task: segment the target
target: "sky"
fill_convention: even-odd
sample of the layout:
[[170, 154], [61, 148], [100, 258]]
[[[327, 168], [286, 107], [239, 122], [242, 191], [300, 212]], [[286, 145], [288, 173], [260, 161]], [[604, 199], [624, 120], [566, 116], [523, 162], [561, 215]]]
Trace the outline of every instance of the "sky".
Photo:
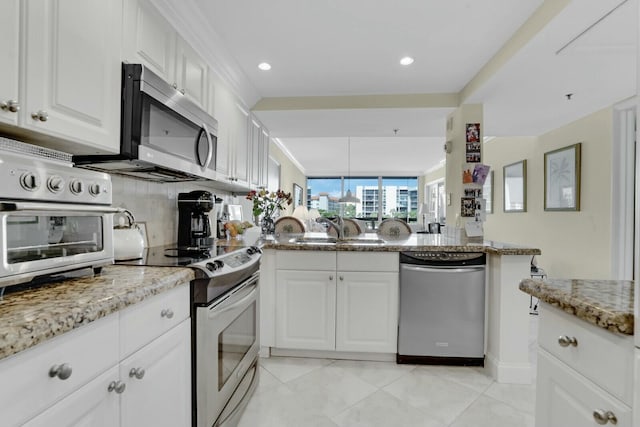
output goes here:
[[[312, 195], [316, 195], [322, 192], [326, 192], [333, 196], [340, 196], [340, 178], [307, 178], [307, 185]], [[355, 192], [357, 186], [378, 186], [378, 178], [345, 178], [345, 191], [349, 189], [353, 192]], [[388, 186], [407, 186], [413, 189], [417, 188], [417, 178], [413, 177], [408, 177], [406, 178], [383, 178], [383, 185]]]

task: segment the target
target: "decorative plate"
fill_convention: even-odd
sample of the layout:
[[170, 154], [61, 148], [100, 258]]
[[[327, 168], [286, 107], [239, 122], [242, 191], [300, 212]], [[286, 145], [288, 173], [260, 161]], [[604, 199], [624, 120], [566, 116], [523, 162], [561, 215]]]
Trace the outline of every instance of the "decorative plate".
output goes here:
[[275, 222], [275, 233], [284, 233], [288, 234], [295, 233], [304, 233], [305, 229], [304, 225], [298, 218], [291, 216], [285, 216], [278, 218]]
[[347, 238], [356, 236], [362, 233], [362, 232], [361, 228], [357, 222], [351, 219], [347, 218], [345, 218], [344, 220], [343, 218], [343, 223], [344, 237]]
[[384, 220], [379, 224], [377, 232], [380, 235], [394, 237], [405, 237], [411, 235], [411, 229], [407, 223], [403, 220], [395, 218], [389, 218]]

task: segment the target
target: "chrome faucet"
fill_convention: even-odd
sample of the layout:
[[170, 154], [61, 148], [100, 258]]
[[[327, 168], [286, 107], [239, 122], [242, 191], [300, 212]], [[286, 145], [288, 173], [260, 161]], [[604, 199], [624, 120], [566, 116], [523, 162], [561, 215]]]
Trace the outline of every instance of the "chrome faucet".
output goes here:
[[326, 224], [330, 227], [332, 225], [336, 227], [337, 231], [337, 238], [339, 239], [343, 239], [344, 237], [344, 223], [342, 218], [339, 214], [336, 217], [336, 222], [334, 222], [324, 217], [320, 217], [316, 219], [317, 224], [318, 223], [322, 223]]

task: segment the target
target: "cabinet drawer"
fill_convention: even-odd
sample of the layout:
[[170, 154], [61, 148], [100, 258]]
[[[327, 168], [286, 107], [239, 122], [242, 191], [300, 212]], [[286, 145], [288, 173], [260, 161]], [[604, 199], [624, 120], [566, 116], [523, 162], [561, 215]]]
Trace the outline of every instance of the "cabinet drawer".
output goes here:
[[392, 253], [388, 252], [337, 252], [337, 269], [340, 271], [351, 271], [374, 272], [380, 271], [395, 272], [399, 272], [399, 256], [397, 252]]
[[[624, 404], [596, 385], [561, 362], [556, 358], [543, 350], [538, 350], [538, 373], [536, 389], [536, 427], [583, 427], [599, 425], [594, 418], [594, 412], [604, 413], [609, 412], [617, 418], [617, 427], [629, 427], [637, 425], [631, 423], [632, 412], [630, 407]], [[605, 423], [611, 427], [613, 423]]]
[[[540, 313], [539, 336], [539, 345], [565, 363], [625, 403], [631, 406], [633, 390], [633, 378], [630, 374], [633, 370], [633, 337], [613, 333], [588, 323], [547, 304], [543, 304]], [[564, 348], [559, 342], [560, 337], [576, 338], [577, 345], [570, 344]]]
[[[31, 418], [64, 397], [70, 394], [118, 363], [118, 315], [114, 314], [54, 338], [41, 344], [0, 361], [0, 399], [2, 411], [0, 424], [4, 426], [16, 426]], [[71, 368], [71, 375], [64, 380], [48, 375], [52, 366], [66, 364]]]
[[336, 270], [336, 251], [276, 251], [276, 269], [299, 270]]
[[184, 285], [152, 297], [138, 304], [131, 306], [120, 312], [120, 358], [126, 357], [189, 317], [190, 309], [189, 285]]

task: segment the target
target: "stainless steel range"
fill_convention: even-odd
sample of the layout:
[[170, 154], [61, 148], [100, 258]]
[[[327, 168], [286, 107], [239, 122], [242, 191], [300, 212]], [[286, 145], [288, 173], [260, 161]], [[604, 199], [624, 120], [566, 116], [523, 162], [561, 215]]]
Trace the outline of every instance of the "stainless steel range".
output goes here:
[[0, 287], [28, 282], [36, 278], [89, 267], [96, 269], [113, 262], [113, 245], [112, 241], [113, 213], [118, 211], [110, 207], [112, 200], [110, 175], [74, 168], [68, 154], [0, 137], [0, 248]]
[[235, 426], [258, 382], [258, 369], [259, 333], [258, 329], [259, 309], [258, 305], [260, 249], [254, 246], [244, 247], [211, 246], [193, 250], [178, 249], [178, 244], [147, 248], [142, 259], [124, 262], [129, 265], [184, 266], [194, 269], [196, 279], [191, 283], [192, 313], [193, 420], [196, 427]]

